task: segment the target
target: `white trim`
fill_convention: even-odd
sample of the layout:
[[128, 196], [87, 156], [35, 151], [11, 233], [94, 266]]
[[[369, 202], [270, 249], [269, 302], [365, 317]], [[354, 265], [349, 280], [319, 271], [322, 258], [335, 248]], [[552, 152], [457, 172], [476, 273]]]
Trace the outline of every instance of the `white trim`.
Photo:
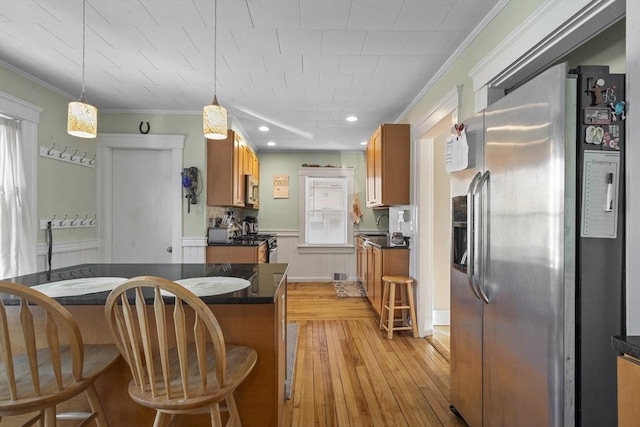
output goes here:
[[414, 160], [413, 172], [414, 182], [414, 204], [416, 208], [418, 219], [415, 223], [415, 232], [418, 237], [414, 246], [410, 269], [411, 275], [417, 278], [416, 301], [416, 312], [419, 336], [431, 335], [433, 330], [434, 313], [433, 308], [433, 289], [435, 285], [433, 259], [434, 250], [433, 231], [433, 207], [434, 183], [433, 174], [434, 166], [433, 147], [434, 143], [433, 139], [420, 139], [432, 128], [448, 115], [452, 115], [455, 122], [460, 113], [462, 85], [458, 85], [451, 90], [428, 111], [416, 124], [411, 127], [411, 138], [413, 142]]
[[43, 108], [20, 99], [4, 92], [0, 91], [0, 113], [7, 113], [12, 117], [17, 119], [26, 120], [38, 124], [39, 122], [39, 115], [43, 110]]
[[182, 247], [206, 247], [207, 245], [207, 238], [205, 237], [183, 237], [182, 240]]
[[468, 73], [473, 82], [473, 90], [477, 93], [484, 85], [509, 87], [528, 78], [563, 55], [616, 22], [624, 16], [624, 0], [547, 0], [514, 31], [499, 44]]
[[[97, 187], [96, 196], [96, 204], [99, 219], [98, 234], [99, 239], [102, 243], [99, 253], [99, 259], [103, 262], [111, 262], [111, 247], [112, 223], [111, 213], [112, 199], [111, 177], [113, 164], [112, 157], [113, 148], [124, 149], [170, 150], [172, 155], [171, 166], [172, 170], [181, 171], [183, 166], [183, 152], [185, 135], [171, 135], [151, 134], [147, 135], [133, 134], [98, 134], [96, 142], [96, 152], [98, 160], [96, 174]], [[174, 173], [172, 180], [172, 190], [170, 205], [173, 209], [172, 216], [172, 263], [182, 263], [183, 251], [177, 249], [182, 247], [182, 187], [180, 174]]]
[[407, 106], [394, 122], [398, 124], [427, 93], [434, 85], [449, 69], [460, 56], [471, 44], [476, 38], [491, 22], [511, 0], [499, 0], [492, 9], [472, 31], [444, 63], [422, 89]]
[[450, 310], [435, 310], [433, 311], [434, 315], [434, 318], [433, 322], [434, 326], [449, 326], [450, 324]]
[[[56, 253], [69, 252], [79, 251], [91, 249], [98, 249], [100, 245], [98, 240], [80, 240], [78, 241], [67, 241], [59, 243], [54, 243], [52, 247], [52, 253]], [[37, 244], [37, 255], [40, 256], [48, 254], [48, 247], [47, 243]]]
[[5, 61], [0, 59], [0, 66], [9, 70], [23, 77], [28, 80], [36, 83], [41, 86], [50, 90], [68, 99], [77, 99], [77, 97], [73, 96], [66, 92], [30, 74], [25, 71], [18, 68], [13, 65], [8, 63]]
[[463, 85], [458, 85], [452, 89], [436, 104], [412, 125], [411, 132], [414, 137], [413, 139], [418, 138], [426, 133], [430, 129], [436, 125], [444, 118], [448, 115], [453, 114], [456, 122], [460, 113], [459, 110], [462, 104], [461, 100]]
[[[626, 119], [626, 176], [625, 180], [626, 192], [626, 305], [627, 335], [640, 335], [640, 265], [637, 261], [640, 253], [640, 225], [637, 220], [640, 216], [640, 111], [636, 108], [630, 108]], [[636, 0], [627, 0], [626, 41], [626, 97], [627, 105], [640, 106], [640, 2]]]

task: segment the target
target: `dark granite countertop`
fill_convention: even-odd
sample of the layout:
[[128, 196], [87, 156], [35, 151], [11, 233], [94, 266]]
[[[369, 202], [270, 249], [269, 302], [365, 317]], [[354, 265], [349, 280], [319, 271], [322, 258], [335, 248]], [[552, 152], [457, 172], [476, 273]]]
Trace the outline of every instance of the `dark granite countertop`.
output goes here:
[[[279, 287], [284, 283], [289, 264], [267, 263], [265, 264], [82, 264], [53, 270], [49, 272], [41, 272], [3, 280], [28, 286], [39, 285], [66, 280], [96, 277], [114, 277], [131, 278], [145, 275], [162, 277], [173, 281], [190, 278], [223, 276], [246, 279], [252, 284], [248, 287], [238, 291], [217, 295], [200, 297], [206, 304], [273, 304]], [[54, 298], [63, 305], [104, 305], [109, 291], [81, 295], [60, 297]], [[10, 301], [5, 300], [5, 304], [10, 304]]]
[[385, 235], [377, 235], [361, 234], [357, 236], [365, 239], [373, 245], [383, 249], [409, 249], [409, 246], [407, 244], [403, 245], [391, 245], [390, 239], [388, 235], [384, 234]]
[[640, 359], [640, 336], [613, 336], [611, 341], [612, 347], [621, 353], [629, 355], [638, 359]]

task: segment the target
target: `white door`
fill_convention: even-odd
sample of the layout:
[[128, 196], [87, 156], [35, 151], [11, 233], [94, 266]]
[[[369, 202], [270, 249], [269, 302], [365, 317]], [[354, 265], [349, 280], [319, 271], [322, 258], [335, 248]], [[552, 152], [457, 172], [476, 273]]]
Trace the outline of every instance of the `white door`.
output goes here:
[[171, 190], [172, 180], [171, 174], [175, 173], [171, 167], [171, 152], [167, 150], [141, 150], [113, 149], [112, 154], [112, 232], [111, 259], [113, 263], [171, 263], [172, 255], [168, 250], [172, 245], [172, 229]]
[[181, 176], [184, 142], [184, 135], [99, 134], [97, 140], [97, 186], [98, 224], [100, 244], [100, 262], [109, 263], [182, 263], [181, 237], [182, 233], [182, 197]]

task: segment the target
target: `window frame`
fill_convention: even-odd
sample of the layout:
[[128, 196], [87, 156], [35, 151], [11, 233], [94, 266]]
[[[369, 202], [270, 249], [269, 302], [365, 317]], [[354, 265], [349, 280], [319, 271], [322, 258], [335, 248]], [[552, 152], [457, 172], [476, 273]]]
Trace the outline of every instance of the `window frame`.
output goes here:
[[[299, 187], [299, 240], [298, 249], [299, 253], [353, 253], [355, 249], [354, 245], [353, 230], [353, 223], [350, 218], [349, 209], [353, 201], [355, 169], [351, 167], [301, 167], [298, 169]], [[345, 244], [308, 244], [306, 236], [307, 222], [307, 213], [306, 206], [307, 194], [306, 190], [308, 178], [341, 178], [346, 178], [345, 220], [347, 225], [346, 229]]]

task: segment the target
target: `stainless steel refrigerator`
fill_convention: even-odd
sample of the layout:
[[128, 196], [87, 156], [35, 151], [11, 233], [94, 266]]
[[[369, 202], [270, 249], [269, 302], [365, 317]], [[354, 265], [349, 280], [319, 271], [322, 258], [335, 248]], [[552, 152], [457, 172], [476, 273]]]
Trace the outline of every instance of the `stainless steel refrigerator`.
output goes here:
[[452, 220], [451, 319], [451, 408], [472, 427], [559, 426], [603, 427], [616, 426], [616, 355], [610, 346], [610, 336], [624, 334], [623, 301], [624, 238], [623, 217], [624, 113], [616, 115], [615, 108], [623, 100], [624, 76], [605, 73], [606, 67], [583, 67], [578, 74], [569, 75], [565, 63], [549, 69], [473, 117], [464, 121], [468, 150], [467, 163], [451, 174]]

